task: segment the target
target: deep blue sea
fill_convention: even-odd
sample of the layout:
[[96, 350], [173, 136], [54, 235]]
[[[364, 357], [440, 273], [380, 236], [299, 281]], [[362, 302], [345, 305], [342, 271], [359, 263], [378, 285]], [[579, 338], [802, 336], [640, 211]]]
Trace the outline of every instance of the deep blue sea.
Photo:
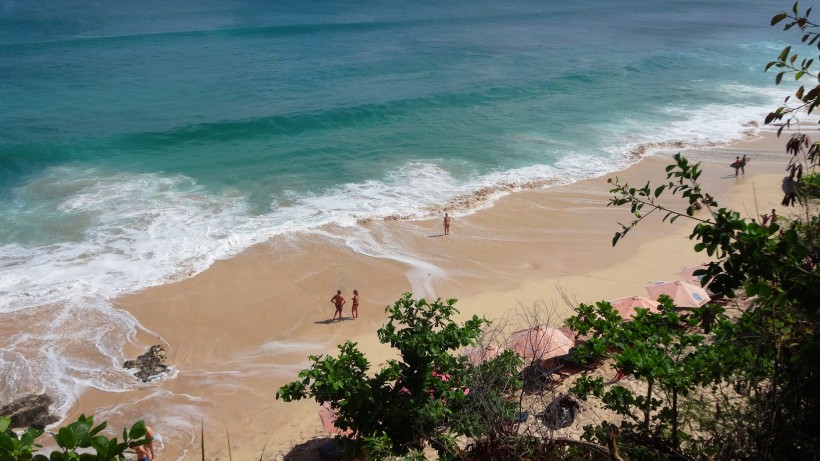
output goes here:
[[[604, 174], [635, 162], [634, 152], [674, 142], [702, 145], [738, 140], [786, 95], [762, 69], [794, 37], [768, 25], [771, 17], [792, 4], [762, 0], [438, 1], [149, 0], [137, 2], [110, 1], [0, 0], [0, 310], [8, 317], [49, 301], [94, 307], [105, 316], [112, 297], [194, 274], [271, 236], [333, 224], [349, 226], [364, 218], [423, 218], [439, 212], [458, 196], [503, 184], [548, 184]], [[0, 375], [21, 360], [17, 348], [23, 338], [0, 340]], [[64, 383], [73, 371], [50, 366]], [[117, 346], [98, 346], [106, 355]]]

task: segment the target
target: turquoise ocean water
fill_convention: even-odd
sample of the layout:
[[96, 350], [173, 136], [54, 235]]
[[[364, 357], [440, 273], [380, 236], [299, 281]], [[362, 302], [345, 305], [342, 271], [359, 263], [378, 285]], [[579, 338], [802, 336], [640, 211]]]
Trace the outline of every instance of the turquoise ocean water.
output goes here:
[[[0, 314], [7, 323], [46, 303], [59, 303], [63, 312], [80, 311], [130, 332], [137, 328], [134, 318], [110, 308], [111, 297], [191, 275], [268, 237], [333, 223], [347, 227], [364, 218], [431, 216], [460, 196], [504, 184], [549, 184], [598, 175], [624, 167], [644, 148], [675, 142], [702, 145], [737, 140], [785, 95], [762, 70], [790, 38], [767, 24], [772, 16], [789, 5], [766, 0], [649, 2], [624, 0], [552, 1], [236, 1], [0, 1]], [[9, 377], [0, 398], [43, 388], [57, 395], [64, 411], [81, 385], [116, 390], [126, 386], [115, 376], [61, 348], [33, 348], [29, 333], [0, 338], [0, 374]], [[90, 331], [59, 314], [51, 327], [92, 337], [96, 351], [119, 362], [122, 343], [106, 330]], [[51, 333], [50, 345], [69, 341], [67, 334]]]

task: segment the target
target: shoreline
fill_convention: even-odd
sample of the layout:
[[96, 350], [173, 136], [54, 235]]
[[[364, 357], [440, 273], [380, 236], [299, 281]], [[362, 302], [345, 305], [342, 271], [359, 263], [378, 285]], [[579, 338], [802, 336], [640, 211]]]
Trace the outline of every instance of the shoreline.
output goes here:
[[[276, 388], [294, 379], [310, 354], [335, 353], [335, 344], [354, 339], [375, 367], [389, 356], [373, 334], [384, 321], [383, 309], [409, 290], [417, 297], [459, 298], [457, 306], [463, 317], [475, 314], [498, 320], [523, 307], [540, 301], [555, 308], [556, 316], [565, 316], [569, 311], [559, 292], [584, 303], [628, 295], [659, 278], [672, 278], [680, 267], [703, 262], [686, 238], [691, 227], [683, 219], [673, 225], [654, 221], [643, 223], [613, 249], [610, 243], [618, 222], [628, 219], [628, 211], [605, 207], [609, 194], [606, 176], [657, 182], [670, 158], [650, 156], [621, 172], [542, 190], [526, 190], [503, 196], [490, 207], [454, 218], [450, 236], [442, 237], [440, 220], [398, 221], [370, 221], [357, 228], [331, 228], [287, 238], [277, 237], [213, 266], [192, 278], [116, 299], [115, 305], [133, 315], [147, 331], [137, 332], [137, 340], [146, 347], [159, 342], [168, 349], [168, 362], [176, 368], [176, 377], [151, 383], [134, 391], [111, 393], [89, 389], [67, 415], [69, 421], [84, 412], [106, 420], [115, 431], [142, 418], [159, 433], [162, 459], [184, 459], [189, 449], [198, 454], [199, 420], [204, 424], [207, 457], [227, 455], [226, 434], [230, 434], [231, 451], [240, 458], [257, 457], [266, 445], [265, 459], [296, 455], [293, 448], [323, 434], [314, 402], [285, 403], [274, 399]], [[782, 141], [770, 136], [716, 149], [691, 152], [694, 158], [711, 158], [702, 179], [721, 204], [751, 208], [746, 198], [756, 195], [767, 206], [780, 193], [763, 194], [782, 177]], [[362, 295], [359, 319], [329, 323], [333, 310], [329, 299], [339, 288], [347, 298], [355, 287]], [[729, 161], [739, 152], [754, 152], [745, 178], [727, 177]], [[367, 241], [370, 246], [349, 248], [352, 241]], [[130, 350], [134, 357], [145, 350]], [[349, 302], [344, 311], [349, 319]]]

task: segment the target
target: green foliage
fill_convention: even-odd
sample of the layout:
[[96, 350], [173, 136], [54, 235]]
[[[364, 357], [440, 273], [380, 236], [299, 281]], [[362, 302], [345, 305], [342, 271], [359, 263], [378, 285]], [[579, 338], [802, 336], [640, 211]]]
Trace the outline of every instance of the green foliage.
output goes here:
[[[684, 316], [677, 313], [669, 297], [662, 294], [659, 314], [642, 308], [628, 321], [624, 321], [608, 302], [600, 302], [594, 305], [581, 304], [576, 310], [576, 315], [567, 320], [567, 325], [588, 339], [576, 345], [575, 355], [579, 357], [606, 356], [613, 360], [615, 368], [646, 383], [646, 394], [639, 394], [631, 388], [618, 384], [606, 386], [601, 378], [581, 377], [573, 384], [573, 392], [584, 400], [591, 395], [600, 398], [604, 406], [624, 418], [621, 430], [636, 431], [643, 437], [669, 438], [674, 448], [688, 435], [680, 430], [678, 396], [686, 396], [696, 387], [710, 384], [723, 378], [722, 368], [715, 365], [714, 345], [704, 344], [705, 336], [698, 330], [704, 310]], [[711, 309], [712, 323], [721, 322], [725, 319], [720, 309]], [[663, 400], [656, 397], [659, 391], [670, 398]]]
[[[812, 7], [801, 13], [798, 2], [794, 4], [790, 12], [782, 12], [774, 16], [771, 21], [772, 26], [784, 23], [783, 29], [787, 31], [797, 26], [801, 35], [801, 41], [804, 46], [799, 49], [789, 45], [781, 51], [776, 60], [768, 63], [765, 70], [776, 69], [775, 84], [780, 85], [784, 76], [793, 76], [795, 82], [808, 79], [816, 83], [806, 86], [800, 85], [794, 93], [796, 104], [792, 105], [792, 96], [785, 98], [784, 105], [774, 110], [766, 116], [765, 123], [778, 126], [778, 136], [803, 114], [811, 114], [820, 104], [820, 85], [816, 84], [820, 77], [813, 69], [815, 58], [800, 57], [798, 51], [809, 50], [813, 47], [820, 49], [820, 35], [817, 31], [818, 26], [810, 18]], [[818, 195], [819, 188], [805, 186], [803, 175], [811, 176], [820, 164], [820, 143], [812, 142], [807, 135], [797, 131], [786, 144], [786, 150], [791, 156], [787, 169], [790, 171], [790, 187], [787, 188], [781, 205], [787, 206], [799, 203], [805, 205], [807, 197]]]
[[[697, 179], [700, 174], [699, 164], [691, 165], [678, 153], [675, 164], [667, 167], [667, 184], [654, 190], [650, 184], [638, 189], [614, 181], [612, 206], [630, 206], [633, 213], [648, 210], [644, 216], [660, 209], [668, 217], [684, 217], [697, 222], [689, 238], [696, 241], [694, 250], [705, 252], [713, 259], [705, 271], [703, 281], [713, 293], [730, 298], [741, 290], [754, 299], [755, 308], [744, 312], [736, 322], [727, 321], [717, 305], [694, 310], [685, 328], [690, 329], [699, 324], [710, 337], [697, 340], [680, 338], [682, 348], [676, 352], [696, 351], [685, 356], [685, 361], [665, 362], [678, 372], [678, 378], [659, 386], [676, 399], [708, 384], [715, 388], [714, 403], [720, 410], [706, 418], [702, 412], [694, 421], [699, 432], [705, 434], [702, 440], [689, 440], [681, 433], [676, 435], [691, 448], [705, 448], [727, 459], [744, 458], [803, 458], [820, 447], [820, 429], [816, 416], [820, 411], [820, 398], [817, 394], [820, 348], [817, 317], [820, 304], [820, 219], [807, 211], [803, 217], [765, 223], [744, 219], [735, 211], [719, 207], [712, 201], [706, 203], [711, 215], [705, 220], [690, 215], [691, 207], [701, 196]], [[604, 344], [591, 344], [597, 354], [606, 347], [619, 348], [613, 357], [624, 369], [652, 385], [665, 376], [648, 374], [641, 366], [665, 363], [657, 353], [636, 348], [628, 355], [629, 342], [617, 343], [622, 335], [610, 321], [611, 313], [599, 309], [593, 323], [576, 322], [580, 328], [603, 328], [614, 332], [599, 335]], [[619, 391], [606, 391], [595, 383], [588, 383], [578, 391], [599, 396], [616, 411], [638, 421], [635, 408], [643, 409], [643, 436], [650, 427], [646, 416], [658, 408], [654, 437], [667, 437], [666, 422], [676, 422], [675, 405], [667, 409], [657, 406], [649, 394], [643, 398]], [[665, 191], [687, 198], [691, 206], [686, 212], [671, 211], [658, 202]], [[668, 351], [664, 329], [655, 325], [658, 337], [645, 340]], [[617, 232], [615, 242], [639, 222], [639, 218]], [[667, 436], [677, 445], [675, 427]], [[583, 307], [579, 314], [590, 315], [590, 307]], [[636, 326], [627, 324], [620, 329], [628, 332]], [[687, 401], [683, 407], [694, 408]]]
[[37, 438], [43, 434], [42, 430], [30, 428], [18, 437], [16, 433], [9, 429], [10, 420], [6, 417], [0, 417], [0, 461], [96, 461], [125, 460], [125, 451], [130, 447], [146, 444], [151, 441], [145, 438], [147, 431], [143, 421], [138, 421], [127, 431], [123, 430], [123, 441], [119, 443], [116, 437], [111, 439], [99, 434], [108, 424], [104, 422], [95, 426], [92, 418], [81, 415], [77, 421], [59, 429], [57, 433], [52, 435], [60, 450], [55, 450], [47, 457], [41, 454], [33, 454], [33, 450], [41, 446], [34, 443]]
[[476, 435], [484, 430], [476, 412], [467, 410], [472, 403], [467, 383], [467, 365], [464, 358], [452, 353], [474, 343], [486, 321], [474, 316], [461, 326], [450, 319], [456, 313], [455, 300], [428, 302], [424, 299], [416, 300], [408, 293], [387, 310], [389, 322], [377, 331], [380, 341], [396, 349], [402, 360], [389, 360], [384, 367], [372, 373], [370, 363], [351, 341], [339, 346], [339, 357], [311, 356], [312, 366], [298, 373], [300, 380], [281, 386], [275, 397], [288, 401], [312, 398], [321, 404], [329, 403], [338, 416], [335, 423], [340, 429], [353, 431], [352, 441], [346, 445], [346, 457], [362, 451], [374, 459], [404, 455], [428, 445], [436, 449], [442, 458], [451, 457], [455, 447], [451, 435]]
[[35, 444], [35, 440], [44, 433], [42, 429], [30, 428], [19, 436], [14, 432], [9, 429], [10, 418], [0, 416], [0, 461], [25, 461], [33, 459], [33, 451], [41, 446]]
[[491, 360], [469, 367], [466, 371], [466, 381], [470, 387], [470, 400], [462, 412], [462, 416], [465, 421], [477, 421], [481, 422], [480, 430], [473, 430], [472, 434], [479, 434], [489, 438], [505, 438], [517, 428], [512, 423], [515, 413], [521, 410], [518, 400], [509, 398], [522, 390], [524, 383], [519, 372], [522, 365], [522, 358], [516, 353], [506, 349], [502, 354]]

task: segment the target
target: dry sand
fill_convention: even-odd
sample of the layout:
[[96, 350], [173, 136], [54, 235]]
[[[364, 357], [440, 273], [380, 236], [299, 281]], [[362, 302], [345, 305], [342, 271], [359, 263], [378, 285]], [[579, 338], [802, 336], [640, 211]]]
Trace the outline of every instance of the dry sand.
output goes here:
[[[670, 152], [645, 159], [623, 172], [548, 189], [517, 192], [498, 200], [492, 207], [471, 213], [453, 213], [451, 235], [443, 237], [441, 221], [373, 221], [356, 228], [331, 228], [269, 241], [229, 260], [220, 261], [201, 274], [181, 282], [154, 288], [118, 300], [116, 305], [134, 315], [148, 331], [138, 334], [144, 345], [163, 344], [176, 374], [132, 392], [113, 394], [92, 390], [81, 396], [69, 419], [83, 412], [106, 420], [116, 430], [143, 418], [159, 433], [159, 459], [199, 459], [199, 424], [204, 427], [207, 459], [228, 459], [228, 435], [233, 459], [317, 459], [316, 441], [324, 437], [314, 402], [284, 403], [273, 398], [278, 387], [296, 378], [296, 373], [308, 364], [307, 355], [334, 352], [335, 346], [348, 338], [357, 342], [376, 367], [391, 355], [377, 341], [375, 331], [385, 320], [384, 308], [409, 290], [417, 297], [456, 299], [463, 316], [477, 314], [492, 319], [508, 319], [513, 329], [520, 313], [537, 303], [550, 309], [556, 322], [571, 312], [561, 296], [585, 303], [644, 293], [644, 286], [659, 279], [674, 279], [679, 268], [704, 262], [706, 255], [695, 253], [687, 237], [694, 223], [683, 218], [672, 225], [652, 215], [613, 249], [611, 242], [614, 232], [631, 219], [628, 210], [605, 206], [611, 195], [605, 178], [617, 176], [638, 186], [665, 180], [664, 166], [670, 163]], [[751, 218], [775, 208], [781, 216], [789, 213], [779, 207], [781, 178], [785, 163], [784, 140], [768, 137], [727, 147], [688, 151], [687, 155], [704, 163], [703, 183], [721, 205], [731, 205]], [[362, 296], [359, 319], [351, 320], [348, 301], [343, 322], [329, 322], [334, 312], [330, 299], [338, 288], [349, 299], [356, 288]], [[736, 178], [728, 164], [744, 152], [752, 158], [745, 175]]]

